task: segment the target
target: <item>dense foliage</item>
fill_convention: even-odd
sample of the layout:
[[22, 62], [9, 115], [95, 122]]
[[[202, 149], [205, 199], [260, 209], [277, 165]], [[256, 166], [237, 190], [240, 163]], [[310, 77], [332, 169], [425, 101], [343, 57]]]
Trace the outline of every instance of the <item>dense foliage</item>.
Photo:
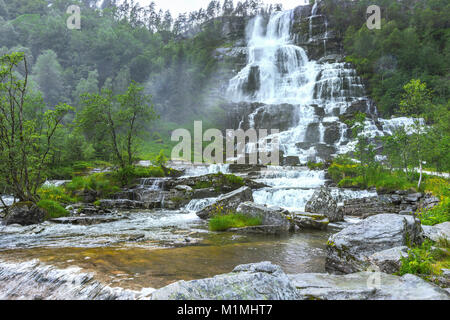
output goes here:
[[[326, 10], [329, 18], [336, 28], [338, 35], [344, 42], [344, 48], [348, 61], [353, 63], [366, 82], [370, 95], [375, 101], [378, 107], [384, 116], [395, 114], [399, 112], [399, 102], [403, 93], [403, 87], [412, 79], [419, 79], [427, 84], [433, 92], [433, 103], [447, 105], [450, 95], [450, 82], [449, 78], [450, 62], [450, 3], [445, 0], [406, 0], [402, 1], [382, 0], [361, 0], [357, 1], [343, 0], [323, 0], [327, 3]], [[369, 5], [378, 5], [381, 9], [381, 29], [369, 29], [366, 25], [366, 11]]]

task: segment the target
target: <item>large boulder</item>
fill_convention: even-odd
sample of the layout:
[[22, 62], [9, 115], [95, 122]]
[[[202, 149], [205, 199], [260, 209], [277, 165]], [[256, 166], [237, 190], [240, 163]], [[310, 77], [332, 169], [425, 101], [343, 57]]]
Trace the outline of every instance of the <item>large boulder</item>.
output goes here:
[[326, 270], [333, 273], [352, 273], [365, 270], [371, 265], [369, 257], [375, 253], [396, 247], [415, 244], [420, 245], [423, 240], [423, 232], [419, 220], [412, 216], [408, 216], [391, 214], [379, 214], [381, 215], [372, 216], [355, 224], [349, 226], [338, 233], [331, 236], [327, 244]]
[[5, 225], [18, 224], [23, 226], [41, 223], [45, 220], [46, 215], [45, 211], [35, 205], [31, 202], [19, 202], [10, 207], [9, 208], [3, 220]]
[[305, 207], [305, 211], [312, 213], [316, 213], [325, 215], [330, 222], [344, 221], [344, 217], [342, 209], [338, 206], [336, 201], [333, 197], [329, 188], [327, 187], [322, 187], [314, 192], [314, 193], [310, 200], [306, 203]]
[[260, 263], [241, 265], [237, 266], [231, 273], [219, 275], [211, 278], [189, 281], [179, 281], [157, 290], [152, 293], [151, 300], [295, 300], [299, 297], [297, 291], [280, 267], [269, 262], [260, 262]]
[[327, 230], [329, 223], [328, 218], [324, 215], [319, 214], [303, 213], [296, 212], [291, 215], [290, 218], [293, 224], [294, 224], [302, 230], [304, 229], [323, 230]]
[[416, 276], [408, 274], [401, 277], [380, 272], [361, 272], [345, 275], [336, 275], [313, 273], [297, 274], [289, 276], [294, 286], [298, 289], [302, 299], [327, 300], [450, 300], [450, 295], [447, 291]]
[[226, 194], [219, 196], [216, 201], [196, 213], [202, 219], [209, 219], [216, 211], [219, 206], [223, 212], [235, 211], [241, 203], [248, 201], [253, 201], [252, 190], [248, 187], [241, 187], [241, 188]]
[[287, 210], [277, 207], [269, 207], [265, 205], [257, 204], [250, 202], [244, 202], [239, 205], [236, 212], [250, 217], [254, 217], [262, 219], [261, 226], [275, 226], [279, 227], [280, 231], [289, 231], [292, 226], [288, 218], [289, 213]]

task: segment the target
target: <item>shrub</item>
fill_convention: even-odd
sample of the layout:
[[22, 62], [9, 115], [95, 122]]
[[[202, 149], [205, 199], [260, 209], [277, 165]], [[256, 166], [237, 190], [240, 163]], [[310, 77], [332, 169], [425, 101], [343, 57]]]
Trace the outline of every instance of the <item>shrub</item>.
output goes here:
[[231, 228], [240, 228], [248, 226], [252, 226], [261, 225], [262, 221], [260, 218], [250, 217], [240, 214], [231, 214], [223, 215], [219, 214], [211, 218], [209, 222], [209, 226], [210, 230], [215, 231], [223, 231], [227, 230]]
[[65, 204], [68, 204], [77, 202], [77, 198], [70, 197], [67, 193], [64, 187], [48, 186], [43, 186], [38, 190], [38, 194], [41, 200], [50, 200]]
[[37, 204], [37, 206], [41, 208], [46, 212], [47, 218], [47, 219], [54, 218], [64, 217], [69, 215], [69, 212], [57, 202], [52, 200], [40, 200]]
[[450, 197], [445, 197], [438, 205], [432, 208], [419, 213], [419, 217], [422, 224], [427, 225], [434, 225], [449, 221], [450, 221]]
[[433, 272], [432, 264], [433, 266], [434, 261], [433, 257], [431, 253], [431, 243], [427, 241], [422, 244], [422, 246], [415, 248], [409, 250], [407, 257], [401, 258], [401, 267], [398, 273], [399, 275], [412, 274], [431, 275]]
[[311, 170], [323, 170], [325, 168], [325, 164], [320, 162], [319, 163], [315, 163], [311, 161], [308, 161], [307, 163], [307, 167]]

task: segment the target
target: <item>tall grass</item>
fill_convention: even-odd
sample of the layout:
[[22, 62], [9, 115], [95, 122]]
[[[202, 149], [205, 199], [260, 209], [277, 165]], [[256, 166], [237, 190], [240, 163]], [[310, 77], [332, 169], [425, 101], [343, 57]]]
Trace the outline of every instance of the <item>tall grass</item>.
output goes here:
[[261, 218], [254, 217], [250, 217], [240, 214], [228, 214], [226, 215], [217, 215], [210, 219], [209, 226], [210, 230], [215, 231], [225, 231], [231, 228], [240, 228], [250, 226], [254, 226], [261, 225], [262, 221]]

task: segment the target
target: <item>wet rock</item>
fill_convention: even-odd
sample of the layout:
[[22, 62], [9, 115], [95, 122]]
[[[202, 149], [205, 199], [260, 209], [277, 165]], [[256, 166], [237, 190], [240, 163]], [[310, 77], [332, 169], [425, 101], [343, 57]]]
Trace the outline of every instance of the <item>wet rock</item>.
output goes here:
[[450, 294], [444, 290], [414, 275], [408, 274], [401, 277], [384, 273], [361, 272], [345, 275], [334, 275], [314, 273], [289, 275], [289, 277], [303, 299], [326, 300], [450, 300]]
[[293, 223], [301, 229], [326, 230], [327, 230], [329, 222], [328, 218], [324, 215], [307, 213], [294, 213], [290, 216], [292, 223]]
[[237, 207], [236, 212], [250, 217], [260, 218], [262, 222], [261, 225], [264, 226], [278, 226], [280, 230], [287, 232], [291, 228], [291, 224], [288, 218], [289, 213], [287, 210], [277, 207], [269, 207], [265, 205], [256, 204], [252, 202], [244, 202]]
[[87, 217], [66, 217], [50, 219], [49, 221], [58, 224], [63, 224], [84, 225], [91, 225], [105, 223], [115, 222], [125, 218], [125, 217], [110, 216], [108, 217], [101, 216], [93, 217], [89, 217], [85, 216]]
[[408, 246], [399, 246], [401, 247], [396, 247], [378, 252], [372, 255], [368, 258], [371, 264], [379, 268], [379, 271], [392, 274], [398, 272], [401, 266], [401, 259], [408, 256]]
[[189, 281], [179, 281], [157, 290], [152, 293], [151, 300], [295, 300], [299, 298], [297, 291], [281, 268], [269, 262], [261, 262], [259, 263], [237, 266], [231, 273], [219, 275], [211, 278]]
[[40, 223], [44, 221], [46, 215], [45, 211], [41, 209], [34, 204], [30, 202], [19, 202], [10, 207], [8, 211], [3, 220], [4, 224], [8, 225], [17, 224], [24, 226], [29, 225], [36, 224]]
[[140, 201], [131, 200], [125, 199], [103, 199], [105, 200], [100, 200], [100, 208], [105, 209], [149, 209], [148, 203], [147, 206], [144, 202]]
[[251, 226], [239, 228], [231, 228], [226, 231], [230, 232], [233, 232], [243, 234], [266, 234], [277, 235], [281, 234], [286, 233], [286, 229], [282, 226], [278, 225], [259, 225], [257, 226]]
[[287, 166], [296, 166], [300, 165], [300, 161], [298, 156], [287, 156], [283, 158], [282, 165]]
[[186, 192], [192, 192], [193, 190], [190, 186], [184, 185], [177, 185], [175, 188], [175, 190]]
[[347, 227], [338, 233], [331, 236], [328, 241], [327, 247], [326, 270], [333, 273], [351, 273], [366, 270], [370, 265], [369, 257], [375, 253], [385, 250], [410, 244], [421, 244], [423, 240], [423, 232], [419, 220], [411, 216], [404, 216], [392, 214], [382, 214], [373, 216]]
[[198, 216], [203, 219], [207, 219], [211, 217], [211, 216], [217, 209], [217, 207], [221, 207], [223, 212], [235, 211], [242, 202], [253, 201], [253, 197], [251, 189], [248, 187], [241, 187], [241, 188], [221, 196], [213, 203], [207, 206], [198, 212], [197, 213]]
[[69, 211], [71, 216], [94, 216], [98, 215], [113, 214], [112, 210], [108, 209], [102, 209], [98, 206], [92, 205], [94, 204], [80, 203], [75, 203], [77, 204], [72, 204], [66, 207], [66, 211], [67, 209]]
[[330, 222], [343, 221], [344, 215], [342, 209], [338, 208], [336, 200], [333, 197], [329, 188], [325, 187], [321, 187], [319, 190], [315, 191], [311, 199], [306, 203], [305, 210], [308, 212], [322, 214], [326, 216]]

